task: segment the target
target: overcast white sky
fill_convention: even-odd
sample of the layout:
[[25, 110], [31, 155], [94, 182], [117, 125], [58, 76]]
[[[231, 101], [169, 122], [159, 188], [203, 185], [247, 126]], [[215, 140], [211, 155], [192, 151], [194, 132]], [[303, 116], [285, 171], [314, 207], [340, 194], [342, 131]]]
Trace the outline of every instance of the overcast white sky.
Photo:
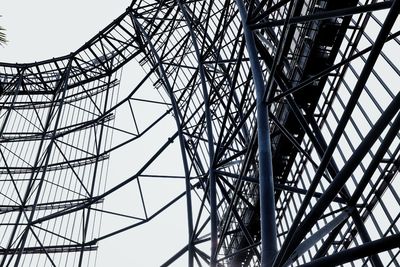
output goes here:
[[[78, 48], [124, 11], [131, 1], [127, 0], [70, 0], [66, 1], [56, 0], [0, 0], [0, 24], [7, 29], [6, 33], [9, 42], [4, 48], [0, 48], [0, 61], [24, 63], [43, 60], [68, 54]], [[182, 202], [176, 207], [161, 220], [157, 220], [145, 226], [135, 229], [116, 237], [104, 241], [99, 244], [100, 248], [97, 263], [98, 267], [113, 266], [158, 266], [180, 249], [185, 242], [182, 238], [186, 238], [185, 214], [184, 206]], [[111, 166], [114, 162], [117, 169], [125, 169], [126, 164], [132, 159], [132, 155], [125, 157], [129, 151], [122, 151], [119, 157], [111, 155]], [[129, 197], [129, 188], [113, 197], [113, 203], [118, 203], [118, 199]], [[103, 225], [106, 230], [114, 222], [105, 218]], [[130, 175], [126, 170], [125, 172], [109, 175], [114, 176], [126, 177]], [[125, 72], [133, 71], [138, 65], [134, 65], [125, 68]], [[185, 266], [185, 260], [178, 262], [176, 266]], [[130, 86], [129, 78], [121, 86]], [[136, 78], [128, 73], [123, 76], [126, 77]], [[171, 240], [181, 240], [174, 245]], [[138, 156], [133, 154], [133, 158]], [[182, 236], [177, 236], [178, 232]]]
[[37, 61], [67, 54], [75, 50], [83, 44], [91, 37], [98, 32], [124, 11], [126, 7], [130, 5], [131, 0], [83, 0], [85, 1], [73, 0], [64, 1], [58, 0], [2, 0], [0, 4], [0, 22], [7, 30], [7, 34], [9, 42], [6, 48], [0, 50], [0, 60], [10, 62], [26, 62]]

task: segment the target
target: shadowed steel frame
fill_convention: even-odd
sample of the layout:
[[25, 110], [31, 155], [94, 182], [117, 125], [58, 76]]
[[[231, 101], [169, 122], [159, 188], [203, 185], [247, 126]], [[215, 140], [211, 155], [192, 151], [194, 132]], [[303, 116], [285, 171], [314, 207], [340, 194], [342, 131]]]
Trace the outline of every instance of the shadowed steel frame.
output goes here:
[[[126, 11], [76, 51], [66, 56], [30, 64], [0, 64], [0, 266], [96, 266], [95, 254], [101, 241], [148, 222], [182, 199], [186, 202], [187, 244], [161, 266], [168, 266], [187, 253], [187, 266], [310, 266], [333, 265], [358, 266], [398, 266], [400, 202], [398, 177], [400, 141], [400, 90], [400, 59], [392, 55], [400, 51], [399, 22], [400, 1], [267, 0], [257, 1], [177, 1], [133, 1]], [[174, 132], [166, 133], [157, 150], [130, 176], [113, 186], [107, 188], [108, 161], [115, 151], [142, 140], [171, 117], [175, 121]], [[184, 190], [151, 212], [147, 200], [158, 196], [146, 195], [142, 187], [145, 179], [160, 179], [184, 180]], [[128, 186], [135, 186], [141, 214], [122, 213], [103, 208], [103, 201]], [[148, 173], [177, 139], [182, 167], [182, 174]], [[146, 73], [123, 99], [118, 97], [122, 67], [132, 60], [138, 61]], [[101, 218], [105, 214], [130, 220], [128, 224], [112, 232], [100, 234]], [[161, 99], [143, 97], [141, 93], [150, 81]], [[115, 125], [118, 110], [129, 113], [130, 123]], [[141, 103], [158, 115], [151, 118], [135, 110]], [[115, 135], [125, 136], [115, 142]]]

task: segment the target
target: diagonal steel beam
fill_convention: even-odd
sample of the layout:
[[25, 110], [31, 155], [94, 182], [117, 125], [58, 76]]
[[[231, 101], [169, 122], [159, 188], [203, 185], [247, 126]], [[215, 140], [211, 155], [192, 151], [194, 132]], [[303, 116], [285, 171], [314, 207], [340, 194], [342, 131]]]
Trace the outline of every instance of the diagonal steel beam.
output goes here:
[[388, 237], [384, 237], [356, 247], [352, 248], [330, 255], [326, 257], [317, 259], [305, 264], [299, 266], [306, 267], [334, 266], [338, 266], [359, 259], [385, 251], [392, 249], [398, 248], [400, 244], [400, 234], [396, 234]]
[[[335, 131], [322, 159], [320, 166], [317, 171], [311, 184], [307, 194], [305, 197], [289, 231], [287, 238], [282, 246], [277, 258], [275, 262], [275, 266], [280, 266], [283, 262], [281, 261], [286, 261], [288, 254], [292, 253], [293, 247], [292, 243], [293, 236], [296, 231], [310, 201], [312, 196], [316, 189], [323, 174], [329, 163], [333, 153], [338, 143], [356, 105], [378, 57], [394, 23], [396, 20], [400, 10], [400, 0], [395, 0], [391, 8], [383, 26], [378, 35], [378, 37], [371, 51], [367, 61], [354, 88], [353, 92], [351, 96]], [[302, 240], [296, 240], [294, 247]]]
[[[289, 20], [289, 24], [305, 23], [306, 22], [326, 19], [339, 17], [350, 16], [357, 14], [387, 9], [391, 7], [393, 1], [386, 1], [382, 2], [374, 3], [361, 6], [346, 8], [338, 9], [329, 11], [319, 12], [309, 15], [294, 17]], [[250, 25], [253, 30], [258, 29], [269, 27], [274, 27], [281, 26], [285, 24], [285, 20], [276, 20], [272, 21], [266, 22]]]

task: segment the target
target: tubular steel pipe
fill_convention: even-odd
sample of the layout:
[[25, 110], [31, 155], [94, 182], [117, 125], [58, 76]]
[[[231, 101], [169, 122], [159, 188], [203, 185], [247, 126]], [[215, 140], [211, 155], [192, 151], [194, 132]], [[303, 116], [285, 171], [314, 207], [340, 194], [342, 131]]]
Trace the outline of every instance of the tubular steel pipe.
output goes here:
[[263, 99], [264, 94], [266, 93], [260, 64], [258, 57], [253, 34], [247, 23], [247, 14], [245, 6], [242, 0], [235, 0], [241, 17], [246, 45], [247, 50], [249, 54], [251, 69], [253, 76], [256, 94], [257, 112], [257, 127], [259, 154], [259, 186], [261, 233], [261, 267], [271, 267], [277, 253], [277, 238], [275, 208], [274, 185], [272, 167], [272, 158], [270, 138], [269, 120], [268, 115], [267, 106]]

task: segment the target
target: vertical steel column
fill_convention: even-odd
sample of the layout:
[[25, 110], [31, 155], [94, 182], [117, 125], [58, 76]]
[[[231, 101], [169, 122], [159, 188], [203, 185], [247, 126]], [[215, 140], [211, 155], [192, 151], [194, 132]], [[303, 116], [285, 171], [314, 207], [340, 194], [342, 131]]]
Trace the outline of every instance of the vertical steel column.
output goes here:
[[259, 152], [259, 185], [261, 232], [261, 255], [262, 261], [261, 266], [266, 267], [272, 266], [277, 252], [277, 238], [275, 214], [275, 208], [274, 187], [272, 167], [272, 159], [270, 139], [269, 119], [268, 117], [267, 106], [263, 99], [265, 92], [263, 77], [258, 57], [253, 34], [247, 23], [248, 17], [245, 6], [242, 0], [236, 0], [236, 1], [241, 18], [243, 27], [244, 36], [246, 43], [246, 47], [249, 54], [250, 63], [256, 92], [257, 114], [257, 129]]

